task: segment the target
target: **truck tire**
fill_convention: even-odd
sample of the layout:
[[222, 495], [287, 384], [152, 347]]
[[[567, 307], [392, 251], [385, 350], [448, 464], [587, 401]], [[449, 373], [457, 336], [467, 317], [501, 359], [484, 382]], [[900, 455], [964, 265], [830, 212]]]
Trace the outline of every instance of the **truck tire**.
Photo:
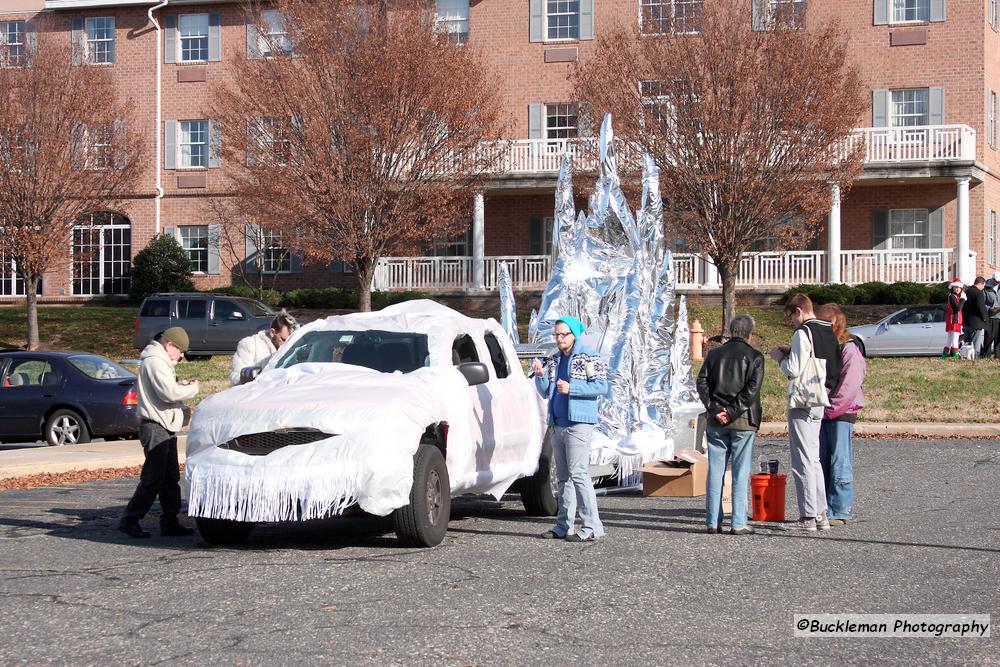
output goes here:
[[396, 534], [402, 545], [414, 547], [432, 547], [441, 543], [446, 533], [450, 516], [450, 484], [446, 462], [440, 450], [432, 444], [422, 443], [414, 456], [414, 472], [409, 505], [395, 510], [393, 516]]
[[249, 536], [254, 526], [254, 522], [243, 522], [231, 520], [196, 517], [195, 520], [199, 533], [204, 540], [210, 544], [219, 545], [235, 545], [244, 543]]
[[521, 498], [527, 515], [548, 517], [557, 515], [558, 507], [555, 465], [551, 439], [551, 430], [547, 430], [543, 440], [542, 450], [539, 459], [538, 469], [532, 476], [521, 479], [519, 483]]

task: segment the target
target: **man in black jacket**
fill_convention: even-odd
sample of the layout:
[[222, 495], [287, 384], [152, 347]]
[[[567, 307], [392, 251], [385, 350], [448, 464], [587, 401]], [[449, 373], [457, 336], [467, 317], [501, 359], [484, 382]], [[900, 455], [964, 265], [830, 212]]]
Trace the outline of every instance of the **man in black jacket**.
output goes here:
[[978, 276], [971, 287], [966, 291], [967, 299], [963, 309], [963, 322], [968, 342], [972, 344], [977, 359], [982, 354], [986, 325], [989, 315], [984, 295], [985, 281], [983, 276]]
[[726, 464], [731, 461], [732, 473], [732, 500], [731, 533], [737, 535], [753, 534], [753, 528], [748, 525], [746, 502], [755, 436], [761, 422], [760, 392], [764, 374], [764, 357], [747, 343], [755, 327], [754, 319], [748, 315], [740, 315], [730, 323], [730, 340], [722, 346], [712, 350], [708, 353], [697, 380], [699, 396], [707, 411], [707, 433], [709, 465], [706, 494], [706, 524], [708, 533], [722, 533], [721, 501]]

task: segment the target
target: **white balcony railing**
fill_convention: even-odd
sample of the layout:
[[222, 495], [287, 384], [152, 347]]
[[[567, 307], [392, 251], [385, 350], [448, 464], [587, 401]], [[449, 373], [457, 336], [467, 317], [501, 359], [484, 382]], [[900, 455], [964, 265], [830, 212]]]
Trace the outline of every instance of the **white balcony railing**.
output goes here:
[[[872, 281], [890, 282], [905, 281], [930, 283], [948, 280], [955, 274], [955, 252], [950, 248], [903, 250], [847, 250], [840, 253], [841, 280], [849, 286]], [[381, 259], [376, 267], [373, 288], [379, 290], [460, 290], [473, 288], [475, 259], [471, 257], [391, 257]], [[750, 252], [743, 256], [737, 276], [737, 289], [783, 289], [805, 283], [823, 283], [827, 281], [829, 256], [825, 251]], [[507, 262], [515, 289], [543, 289], [550, 277], [551, 261], [548, 255], [492, 256], [483, 258], [484, 288], [495, 291], [500, 262]], [[718, 283], [707, 284], [718, 276], [703, 255], [695, 253], [673, 254], [673, 268], [678, 288], [687, 290], [718, 289]]]
[[[976, 158], [976, 134], [974, 129], [966, 125], [938, 125], [898, 128], [856, 128], [845, 142], [845, 149], [853, 148], [863, 143], [865, 147], [865, 164], [937, 161], [970, 161]], [[501, 145], [502, 155], [499, 172], [505, 174], [557, 173], [564, 155], [568, 153], [578, 159], [577, 168], [593, 168], [596, 150], [582, 150], [595, 144], [596, 138], [579, 139], [529, 139], [515, 140]], [[616, 140], [615, 144], [620, 153], [631, 150], [628, 143]], [[488, 150], [497, 150], [494, 145]]]

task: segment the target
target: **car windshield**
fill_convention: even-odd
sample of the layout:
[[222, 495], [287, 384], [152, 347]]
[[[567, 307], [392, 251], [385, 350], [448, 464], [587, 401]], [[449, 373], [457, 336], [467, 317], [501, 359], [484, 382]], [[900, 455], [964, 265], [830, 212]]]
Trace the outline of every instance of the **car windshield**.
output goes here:
[[361, 366], [388, 373], [399, 371], [407, 373], [429, 364], [427, 335], [423, 334], [374, 330], [362, 331], [312, 331], [298, 338], [281, 356], [276, 366], [280, 368], [288, 368], [299, 363], [336, 362]]
[[136, 377], [133, 373], [112, 361], [104, 357], [97, 355], [74, 355], [67, 358], [70, 364], [88, 376], [95, 379], [130, 379]]
[[275, 312], [270, 308], [259, 301], [248, 299], [241, 299], [240, 304], [248, 309], [254, 317], [271, 316], [275, 315]]

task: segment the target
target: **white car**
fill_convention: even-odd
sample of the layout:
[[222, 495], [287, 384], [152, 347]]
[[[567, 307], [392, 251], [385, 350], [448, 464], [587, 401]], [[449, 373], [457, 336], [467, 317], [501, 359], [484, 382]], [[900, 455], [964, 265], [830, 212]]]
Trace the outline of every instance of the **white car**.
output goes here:
[[472, 319], [430, 300], [406, 302], [375, 313], [356, 313], [313, 322], [295, 332], [254, 382], [229, 389], [204, 400], [195, 410], [187, 443], [188, 510], [204, 539], [213, 544], [245, 541], [255, 522], [300, 521], [339, 514], [352, 506], [379, 516], [393, 515], [398, 539], [411, 546], [434, 546], [444, 539], [453, 495], [489, 493], [498, 498], [516, 483], [528, 514], [552, 516], [556, 510], [551, 473], [551, 449], [543, 446], [545, 405], [522, 369], [509, 338], [496, 321]]
[[921, 305], [907, 307], [895, 312], [874, 324], [851, 327], [847, 330], [861, 340], [864, 354], [868, 357], [887, 356], [931, 356], [940, 355], [945, 342], [945, 307], [940, 305]]

